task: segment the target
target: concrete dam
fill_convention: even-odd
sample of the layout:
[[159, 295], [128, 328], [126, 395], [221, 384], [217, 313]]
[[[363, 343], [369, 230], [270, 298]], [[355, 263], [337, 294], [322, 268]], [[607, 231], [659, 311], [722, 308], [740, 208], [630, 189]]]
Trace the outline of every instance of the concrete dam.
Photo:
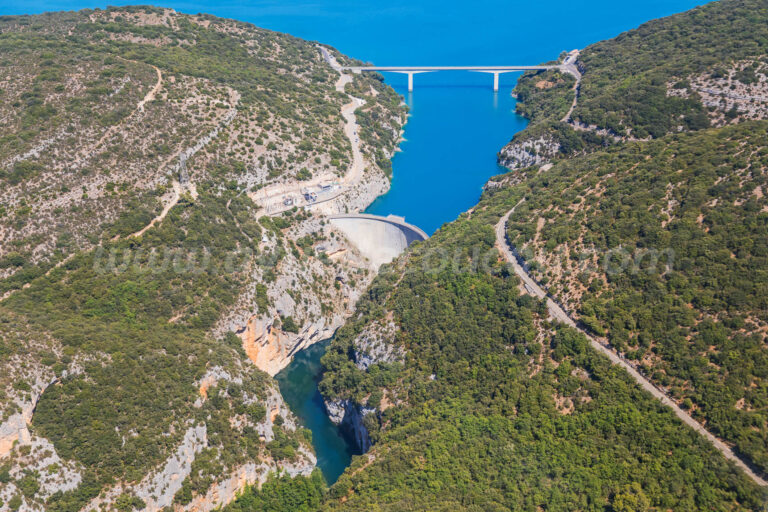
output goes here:
[[425, 232], [416, 226], [406, 223], [403, 217], [390, 215], [386, 217], [368, 214], [340, 214], [328, 216], [329, 220], [333, 226], [342, 232], [348, 239], [372, 264], [377, 269], [383, 264], [391, 262], [404, 251], [413, 242], [426, 240], [428, 236]]

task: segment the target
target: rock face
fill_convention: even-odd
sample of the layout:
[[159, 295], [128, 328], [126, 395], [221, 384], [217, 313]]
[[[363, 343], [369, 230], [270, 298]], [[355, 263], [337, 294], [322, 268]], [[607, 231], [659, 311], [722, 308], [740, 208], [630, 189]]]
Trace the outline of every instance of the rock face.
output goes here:
[[[307, 346], [332, 336], [354, 310], [354, 305], [374, 276], [374, 268], [370, 260], [336, 228], [328, 220], [312, 217], [296, 224], [286, 231], [286, 238], [293, 240], [315, 240], [311, 247], [304, 246], [303, 254], [286, 250], [276, 238], [269, 237], [260, 245], [260, 251], [273, 254], [281, 251], [284, 255], [276, 264], [255, 266], [251, 282], [246, 284], [237, 305], [220, 322], [214, 332], [219, 337], [230, 331], [235, 332], [241, 339], [244, 351], [257, 367], [272, 376], [288, 365], [295, 354]], [[265, 273], [273, 273], [274, 279], [263, 287], [261, 301], [258, 289]], [[289, 332], [283, 322], [289, 317], [298, 327], [297, 332]]]
[[0, 411], [5, 412], [15, 406], [19, 412], [8, 415], [6, 420], [0, 423], [0, 458], [8, 455], [15, 443], [24, 444], [30, 443], [31, 437], [28, 426], [31, 422], [33, 413], [38, 401], [44, 390], [56, 380], [52, 372], [46, 367], [37, 361], [13, 357], [7, 362], [17, 367], [8, 369], [8, 374], [26, 382], [30, 388], [28, 392], [23, 394], [15, 392], [10, 393], [11, 400]]
[[0, 512], [9, 510], [8, 501], [20, 493], [20, 482], [28, 475], [34, 475], [39, 488], [33, 495], [23, 495], [20, 512], [45, 510], [45, 500], [58, 492], [64, 493], [76, 489], [82, 481], [83, 467], [74, 461], [63, 459], [52, 442], [30, 428], [36, 408], [41, 397], [47, 388], [59, 385], [60, 379], [80, 373], [84, 365], [98, 363], [104, 360], [104, 355], [94, 352], [87, 357], [80, 355], [73, 358], [58, 377], [51, 367], [43, 363], [44, 356], [58, 355], [62, 353], [61, 343], [44, 333], [31, 329], [24, 319], [4, 311], [0, 316], [0, 342], [16, 341], [3, 347], [12, 349], [10, 354], [4, 354], [0, 359], [0, 419], [0, 467], [6, 466], [9, 471], [10, 480], [0, 483]]
[[33, 406], [29, 406], [20, 413], [14, 414], [0, 425], [0, 456], [5, 456], [10, 452], [15, 443], [26, 444], [30, 442], [31, 436], [28, 428], [28, 424], [31, 420], [31, 415]]
[[174, 454], [156, 474], [146, 476], [135, 489], [135, 494], [146, 503], [146, 510], [150, 512], [159, 510], [172, 504], [174, 496], [182, 486], [183, 481], [189, 474], [196, 455], [207, 445], [207, 429], [205, 425], [196, 425], [189, 428], [185, 434], [183, 441]]
[[520, 140], [513, 140], [504, 147], [498, 154], [498, 163], [512, 170], [516, 170], [535, 165], [539, 165], [547, 162], [553, 158], [560, 150], [560, 144], [550, 138], [546, 138], [542, 136], [536, 139]]
[[316, 342], [331, 336], [337, 326], [326, 327], [323, 320], [304, 326], [297, 335], [285, 332], [274, 326], [274, 320], [252, 316], [248, 321], [245, 328], [238, 332], [242, 340], [244, 349], [249, 358], [257, 367], [271, 376], [275, 375], [289, 364], [294, 354], [306, 347]]
[[405, 352], [400, 346], [394, 345], [391, 341], [399, 329], [391, 319], [384, 321], [375, 322], [367, 326], [357, 337], [354, 342], [354, 360], [357, 367], [362, 370], [367, 370], [372, 364], [383, 363], [402, 362], [405, 356]]
[[[207, 426], [202, 423], [188, 427], [181, 443], [165, 462], [134, 485], [117, 484], [89, 503], [84, 511], [96, 511], [112, 506], [122, 493], [133, 494], [145, 502], [145, 512], [157, 512], [171, 506], [175, 512], [189, 511], [200, 512], [218, 509], [231, 502], [246, 486], [263, 483], [270, 473], [284, 472], [292, 477], [311, 474], [316, 465], [316, 458], [308, 446], [300, 445], [293, 461], [275, 461], [268, 457], [264, 459], [245, 463], [230, 469], [213, 483], [204, 494], [196, 495], [184, 506], [174, 502], [174, 497], [190, 474], [194, 462], [199, 453], [209, 446]], [[295, 419], [275, 387], [269, 386], [264, 400], [253, 399], [252, 403], [259, 402], [266, 410], [265, 419], [252, 426], [262, 442], [267, 443], [274, 439], [275, 419], [279, 416], [283, 419], [282, 428], [288, 431], [295, 431], [297, 427]], [[201, 398], [207, 399], [208, 390], [223, 381], [237, 384], [243, 381], [238, 376], [230, 376], [227, 371], [219, 367], [212, 367], [198, 382]], [[80, 478], [79, 473], [72, 481], [72, 489], [79, 484]]]
[[279, 468], [273, 464], [263, 463], [248, 463], [229, 473], [229, 477], [212, 485], [205, 495], [196, 497], [182, 510], [192, 512], [200, 512], [218, 509], [230, 502], [248, 485], [263, 484], [271, 472], [282, 470], [290, 476], [295, 477], [299, 475], [309, 476], [315, 468], [316, 458], [310, 451], [302, 450], [298, 462], [283, 464]]
[[82, 467], [75, 463], [61, 459], [54, 446], [48, 439], [37, 436], [30, 432], [29, 428], [35, 408], [40, 397], [46, 388], [55, 383], [57, 379], [45, 380], [45, 372], [39, 372], [31, 376], [34, 380], [27, 400], [19, 401], [21, 412], [13, 414], [0, 425], [0, 465], [9, 464], [9, 473], [13, 481], [0, 486], [0, 511], [4, 512], [8, 509], [7, 504], [10, 499], [18, 494], [20, 490], [16, 484], [26, 475], [34, 473], [41, 476], [38, 480], [39, 488], [35, 494], [34, 500], [25, 498], [19, 510], [23, 512], [40, 511], [44, 510], [43, 501], [57, 492], [66, 492], [77, 488], [82, 480]]
[[[271, 459], [246, 463], [226, 472], [226, 476], [214, 483], [204, 495], [195, 496], [192, 501], [183, 507], [176, 507], [179, 511], [200, 512], [218, 509], [234, 500], [239, 493], [247, 486], [256, 484], [261, 485], [267, 478], [270, 473], [277, 473], [284, 472], [293, 477], [300, 475], [309, 476], [315, 468], [317, 461], [316, 457], [307, 446], [300, 445], [295, 460], [277, 462]], [[255, 425], [254, 430], [258, 433], [261, 440], [266, 443], [271, 442], [274, 438], [275, 419], [279, 416], [284, 419], [282, 428], [293, 432], [297, 427], [295, 418], [284, 402], [278, 390], [274, 387], [268, 387], [267, 396], [263, 403], [267, 412], [263, 421]]]
[[16, 483], [29, 473], [40, 474], [38, 481], [40, 486], [33, 501], [25, 497], [20, 511], [44, 511], [43, 501], [57, 492], [66, 492], [77, 488], [82, 480], [81, 472], [82, 468], [70, 461], [61, 460], [52, 443], [47, 439], [32, 435], [30, 437], [21, 439], [18, 446], [23, 446], [25, 450], [14, 453], [9, 457], [0, 458], [0, 465], [11, 464], [9, 473], [13, 481], [5, 484], [0, 484], [0, 511], [8, 511], [7, 503], [14, 496], [19, 494], [20, 490]]
[[362, 406], [346, 399], [336, 400], [329, 400], [325, 399], [325, 404], [328, 415], [332, 422], [350, 434], [358, 450], [363, 453], [367, 452], [371, 446], [371, 440], [367, 429], [364, 424], [364, 417], [375, 412], [375, 409]]
[[[354, 348], [353, 357], [355, 364], [360, 370], [365, 371], [373, 364], [403, 362], [406, 354], [402, 347], [393, 343], [393, 339], [399, 329], [389, 315], [385, 319], [374, 322], [367, 326], [355, 339], [353, 343]], [[379, 412], [376, 408], [363, 405], [349, 399], [325, 399], [325, 406], [329, 417], [331, 421], [349, 433], [359, 451], [365, 453], [371, 448], [371, 439], [365, 423], [366, 416]], [[385, 406], [380, 405], [382, 411]]]

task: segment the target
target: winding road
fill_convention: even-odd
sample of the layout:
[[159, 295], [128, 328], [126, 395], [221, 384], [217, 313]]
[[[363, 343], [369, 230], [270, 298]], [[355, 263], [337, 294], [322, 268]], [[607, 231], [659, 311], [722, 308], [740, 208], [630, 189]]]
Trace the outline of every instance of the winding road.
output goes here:
[[561, 70], [570, 74], [574, 77], [576, 81], [573, 88], [574, 96], [572, 103], [568, 111], [561, 121], [565, 123], [571, 123], [572, 121], [571, 117], [574, 110], [577, 105], [580, 93], [582, 75], [576, 63], [580, 54], [580, 50], [572, 50], [565, 59], [561, 67]]
[[507, 261], [512, 264], [515, 273], [522, 281], [527, 292], [536, 297], [542, 299], [546, 298], [548, 312], [552, 318], [578, 330], [585, 335], [594, 349], [608, 357], [612, 364], [619, 365], [646, 391], [672, 409], [676, 416], [684, 423], [692, 428], [707, 439], [725, 458], [731, 461], [748, 475], [758, 486], [767, 486], [768, 482], [755, 473], [746, 462], [733, 452], [729, 446], [708, 431], [681, 408], [663, 392], [643, 376], [630, 364], [605, 345], [598, 341], [578, 326], [568, 314], [556, 303], [547, 294], [525, 270], [519, 263], [514, 250], [507, 242], [506, 235], [506, 229], [508, 218], [525, 199], [524, 198], [502, 217], [495, 227], [496, 239], [496, 246]]
[[[262, 207], [258, 215], [274, 215], [298, 207], [319, 204], [333, 200], [342, 195], [362, 179], [365, 166], [365, 162], [361, 147], [358, 125], [355, 114], [356, 110], [365, 104], [365, 100], [348, 95], [351, 101], [341, 107], [341, 113], [344, 123], [343, 131], [352, 148], [352, 162], [344, 175], [337, 181], [336, 176], [328, 173], [316, 176], [306, 181], [282, 183], [277, 183], [248, 194], [252, 201]], [[345, 73], [344, 69], [325, 47], [318, 45], [319, 50], [326, 63], [330, 65], [333, 70], [339, 73], [339, 77], [335, 84], [335, 90], [345, 94], [345, 86], [353, 80], [352, 74]], [[313, 188], [329, 182], [337, 182], [337, 187], [311, 203], [304, 200], [302, 190]], [[286, 205], [282, 202], [285, 197], [292, 197], [294, 201]]]

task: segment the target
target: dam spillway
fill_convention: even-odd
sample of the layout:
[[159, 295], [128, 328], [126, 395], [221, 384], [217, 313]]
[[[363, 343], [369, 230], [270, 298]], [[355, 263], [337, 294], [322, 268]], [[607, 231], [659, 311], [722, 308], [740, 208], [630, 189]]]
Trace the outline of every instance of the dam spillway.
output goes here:
[[343, 233], [347, 238], [371, 263], [376, 270], [383, 264], [391, 262], [414, 242], [426, 240], [428, 236], [425, 232], [416, 226], [406, 223], [403, 217], [393, 215], [383, 216], [368, 214], [341, 214], [329, 216], [329, 220], [333, 226]]

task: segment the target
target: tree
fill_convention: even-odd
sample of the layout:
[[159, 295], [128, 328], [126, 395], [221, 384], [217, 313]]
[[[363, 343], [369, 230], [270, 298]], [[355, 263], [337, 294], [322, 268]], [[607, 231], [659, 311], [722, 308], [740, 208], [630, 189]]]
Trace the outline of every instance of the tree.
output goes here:
[[649, 509], [650, 503], [639, 483], [635, 482], [631, 484], [627, 485], [613, 497], [612, 508], [614, 512], [644, 512]]

